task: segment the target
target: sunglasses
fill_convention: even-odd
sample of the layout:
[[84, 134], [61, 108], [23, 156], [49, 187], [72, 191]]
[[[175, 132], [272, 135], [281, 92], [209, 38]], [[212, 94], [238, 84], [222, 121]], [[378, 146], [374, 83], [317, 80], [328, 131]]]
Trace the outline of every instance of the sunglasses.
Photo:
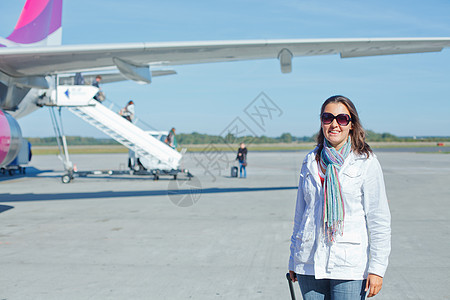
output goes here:
[[342, 126], [347, 126], [351, 120], [351, 117], [347, 114], [340, 114], [336, 116], [330, 113], [323, 113], [321, 117], [321, 120], [323, 124], [331, 124], [335, 118], [337, 122], [337, 123]]

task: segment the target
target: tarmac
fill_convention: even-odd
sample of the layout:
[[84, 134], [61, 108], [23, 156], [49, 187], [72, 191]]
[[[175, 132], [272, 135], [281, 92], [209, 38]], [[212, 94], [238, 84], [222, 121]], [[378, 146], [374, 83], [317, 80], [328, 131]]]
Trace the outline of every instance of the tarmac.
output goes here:
[[[34, 156], [26, 175], [0, 175], [0, 299], [252, 299], [290, 299], [286, 278], [299, 170], [306, 151], [296, 152], [250, 152], [247, 179], [230, 178], [231, 162], [218, 152], [186, 154], [182, 166], [196, 176], [190, 181], [180, 175], [176, 181], [167, 176], [154, 181], [151, 176], [113, 175], [91, 175], [87, 177], [77, 177], [69, 184], [61, 183], [62, 163], [54, 156]], [[375, 151], [383, 168], [392, 217], [392, 251], [382, 290], [374, 299], [449, 299], [450, 267], [450, 155], [434, 153], [390, 152]], [[125, 169], [127, 154], [71, 155], [79, 170]], [[226, 157], [233, 160], [235, 153], [227, 153]], [[302, 299], [296, 284], [297, 299]]]

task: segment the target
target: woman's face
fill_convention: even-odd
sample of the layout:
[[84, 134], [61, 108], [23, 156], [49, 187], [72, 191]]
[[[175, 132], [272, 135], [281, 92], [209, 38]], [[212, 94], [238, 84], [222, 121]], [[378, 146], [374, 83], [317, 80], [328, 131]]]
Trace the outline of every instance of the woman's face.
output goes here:
[[[321, 125], [324, 136], [333, 147], [338, 150], [345, 144], [348, 138], [350, 131], [352, 128], [352, 122], [345, 126], [339, 125], [335, 119], [329, 124], [325, 124], [321, 121]], [[344, 104], [340, 103], [330, 103], [324, 108], [324, 113], [330, 113], [336, 116], [340, 114], [346, 114], [350, 116], [350, 112]]]

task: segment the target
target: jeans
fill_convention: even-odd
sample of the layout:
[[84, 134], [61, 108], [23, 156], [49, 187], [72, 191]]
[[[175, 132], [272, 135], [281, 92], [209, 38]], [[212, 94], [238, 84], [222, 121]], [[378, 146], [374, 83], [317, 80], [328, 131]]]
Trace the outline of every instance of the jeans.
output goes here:
[[324, 279], [317, 279], [313, 276], [307, 275], [301, 275], [297, 274], [297, 278], [299, 283], [302, 295], [304, 300], [364, 300], [366, 295], [365, 290], [366, 280], [346, 280]]
[[[243, 165], [244, 162], [239, 161], [240, 171], [240, 177], [242, 177], [246, 178], [246, 166]], [[244, 176], [242, 176], [242, 171], [244, 171]]]

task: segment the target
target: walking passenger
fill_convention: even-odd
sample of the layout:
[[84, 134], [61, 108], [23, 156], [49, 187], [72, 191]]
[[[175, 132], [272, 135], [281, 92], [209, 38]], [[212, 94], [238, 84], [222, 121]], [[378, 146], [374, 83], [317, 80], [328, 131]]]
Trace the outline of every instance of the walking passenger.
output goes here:
[[126, 119], [131, 122], [133, 121], [135, 113], [135, 109], [134, 102], [131, 100], [130, 100], [125, 107], [120, 110], [119, 114]]
[[171, 147], [175, 149], [177, 146], [176, 138], [175, 133], [175, 128], [171, 128], [168, 135], [165, 140], [165, 143]]
[[240, 161], [239, 162], [239, 170], [240, 178], [246, 178], [246, 174], [247, 158], [247, 154], [248, 152], [246, 147], [244, 143], [242, 141], [238, 150], [236, 160]]

